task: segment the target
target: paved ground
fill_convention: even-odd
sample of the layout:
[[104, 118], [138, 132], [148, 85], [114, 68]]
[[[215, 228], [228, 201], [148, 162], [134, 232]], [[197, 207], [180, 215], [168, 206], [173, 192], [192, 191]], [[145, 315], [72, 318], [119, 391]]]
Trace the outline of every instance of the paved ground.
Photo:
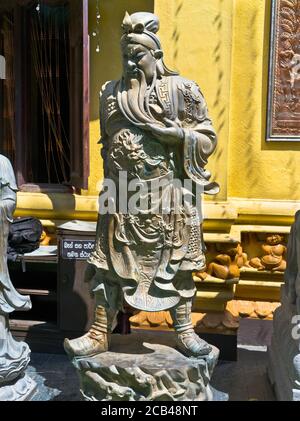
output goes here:
[[[266, 373], [267, 355], [266, 351], [271, 339], [272, 329], [272, 322], [260, 320], [242, 320], [239, 331], [238, 342], [238, 362], [228, 362], [220, 361], [215, 370], [212, 381], [212, 385], [218, 390], [228, 393], [231, 401], [247, 401], [251, 400], [266, 401], [275, 401]], [[79, 384], [76, 373], [66, 356], [62, 355], [42, 354], [32, 354], [31, 365], [29, 370], [30, 374], [39, 385], [39, 393], [35, 396], [35, 400], [44, 401], [48, 400], [65, 401], [75, 401], [80, 400], [79, 388]]]
[[31, 365], [29, 369], [29, 375], [35, 380], [38, 385], [38, 391], [33, 400], [38, 401], [77, 401], [81, 400], [79, 390], [79, 382], [75, 370], [65, 355], [47, 354], [41, 354], [33, 353], [31, 359]]
[[238, 362], [222, 362], [221, 360], [215, 370], [212, 382], [214, 387], [229, 394], [231, 401], [247, 401], [251, 400], [266, 401], [274, 401], [275, 398], [266, 373], [267, 361], [267, 346], [271, 345], [272, 327], [272, 321], [252, 320], [245, 319], [241, 321], [238, 338]]

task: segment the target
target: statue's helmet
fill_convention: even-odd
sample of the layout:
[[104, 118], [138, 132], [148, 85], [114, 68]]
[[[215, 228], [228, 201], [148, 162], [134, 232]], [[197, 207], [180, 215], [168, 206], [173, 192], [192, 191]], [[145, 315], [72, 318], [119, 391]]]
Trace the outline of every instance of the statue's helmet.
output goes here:
[[126, 12], [122, 25], [123, 35], [121, 41], [122, 46], [130, 43], [139, 44], [144, 46], [149, 49], [156, 50], [161, 48], [161, 44], [158, 36], [156, 35], [159, 29], [159, 20], [157, 16], [151, 13], [147, 12], [140, 12], [130, 15]]
[[164, 63], [163, 58], [163, 53], [161, 49], [161, 43], [157, 33], [159, 29], [159, 18], [151, 12], [138, 12], [130, 15], [126, 11], [122, 26], [123, 34], [121, 40], [121, 46], [123, 50], [128, 44], [138, 44], [158, 53], [157, 67], [159, 75], [177, 75], [178, 73], [168, 69]]

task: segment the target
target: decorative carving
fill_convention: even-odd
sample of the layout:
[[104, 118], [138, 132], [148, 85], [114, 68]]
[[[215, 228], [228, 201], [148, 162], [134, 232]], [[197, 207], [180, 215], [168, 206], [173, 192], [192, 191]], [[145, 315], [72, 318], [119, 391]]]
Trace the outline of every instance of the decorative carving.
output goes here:
[[248, 259], [247, 255], [243, 250], [241, 244], [237, 244], [235, 247], [230, 244], [226, 244], [221, 248], [223, 248], [223, 252], [215, 257], [213, 262], [209, 263], [208, 267], [206, 272], [197, 272], [196, 275], [201, 279], [205, 280], [209, 274], [210, 275], [222, 279], [236, 279], [240, 277], [240, 269], [244, 266], [248, 266]]
[[[254, 271], [248, 260], [248, 253], [243, 252], [243, 247], [240, 243], [235, 246], [229, 243], [225, 244], [214, 241], [207, 244], [209, 259], [213, 261], [208, 265], [210, 274], [206, 271], [194, 273], [194, 280], [203, 295], [201, 303], [192, 315], [193, 326], [197, 326], [197, 331], [208, 329], [219, 332], [223, 329], [237, 328], [239, 317], [266, 319], [272, 319], [274, 312], [280, 305], [274, 296], [274, 283], [278, 282], [278, 290], [282, 282], [282, 272], [272, 273], [267, 268], [271, 269], [272, 263], [274, 264], [272, 253], [275, 253], [275, 269], [278, 270], [278, 266], [284, 267], [284, 253], [280, 256], [286, 247], [281, 243], [285, 237], [274, 233], [267, 235], [267, 241], [263, 248], [266, 258], [255, 257], [251, 259], [252, 264], [261, 268], [260, 272]], [[246, 280], [245, 287], [258, 285], [256, 294], [252, 297], [251, 292], [242, 300], [234, 299], [234, 290], [231, 298], [224, 301], [225, 311], [203, 311], [202, 307], [204, 302], [209, 300], [209, 295], [212, 286], [215, 292], [223, 290], [225, 284], [229, 281], [239, 281], [239, 279]], [[133, 328], [167, 330], [172, 328], [172, 319], [169, 312], [157, 312], [153, 313], [141, 311], [129, 319]], [[251, 233], [243, 236], [244, 246], [252, 256], [259, 252], [259, 248], [262, 248], [262, 240], [265, 233]], [[264, 292], [259, 298], [259, 285], [264, 285]], [[269, 284], [271, 288], [271, 297], [265, 294]], [[230, 274], [240, 275], [238, 278], [230, 278]], [[262, 267], [262, 259], [266, 266]], [[207, 299], [204, 291], [208, 292]], [[224, 283], [219, 283], [222, 278]], [[232, 271], [230, 267], [234, 266]]]
[[[226, 330], [234, 330], [238, 329], [239, 323], [239, 315], [231, 313], [229, 307], [223, 312], [212, 312], [206, 313], [192, 312], [192, 321], [197, 333], [204, 329], [209, 329], [221, 331]], [[130, 318], [130, 322], [133, 328], [146, 329], [155, 329], [168, 330], [173, 328], [173, 322], [169, 312], [159, 312], [153, 313], [145, 312], [141, 312]]]
[[149, 312], [141, 311], [136, 314], [130, 318], [130, 322], [133, 327], [149, 327], [153, 328], [160, 327], [172, 328], [173, 326], [173, 321], [169, 312], [168, 311], [158, 312]]
[[300, 125], [299, 121], [300, 111], [300, 49], [299, 45], [300, 29], [300, 23], [299, 19], [300, 9], [300, 4], [298, 0], [273, 0], [272, 33], [273, 41], [271, 44], [271, 56], [269, 96], [268, 125], [268, 139], [290, 140], [290, 138], [300, 139]]
[[268, 319], [272, 319], [275, 311], [281, 304], [278, 302], [269, 302], [257, 301], [237, 300], [233, 300], [227, 303], [227, 310], [235, 317], [251, 318]]
[[263, 256], [259, 257], [252, 258], [249, 263], [254, 268], [260, 270], [264, 270], [284, 272], [286, 268], [286, 262], [285, 258], [286, 250], [286, 246], [282, 244], [284, 237], [278, 234], [274, 234], [266, 236], [266, 244], [262, 244], [262, 248]]
[[239, 326], [239, 317], [231, 313], [228, 308], [223, 312], [216, 312], [202, 313], [204, 314], [199, 313], [195, 313], [193, 318], [196, 320], [195, 325], [195, 331], [200, 333], [204, 330], [212, 330], [215, 332], [221, 332], [230, 330], [235, 332]]
[[[237, 330], [239, 326], [239, 318], [264, 319], [272, 320], [274, 312], [282, 305], [278, 302], [255, 301], [243, 300], [232, 300], [227, 303], [225, 311], [215, 312], [213, 311], [205, 313], [192, 313], [192, 321], [196, 332], [203, 332], [203, 330], [209, 330], [221, 333], [224, 331], [233, 330]], [[171, 330], [173, 326], [173, 323], [169, 312], [160, 312], [154, 313], [144, 312], [140, 312], [129, 319], [132, 327], [138, 329], [144, 329]]]

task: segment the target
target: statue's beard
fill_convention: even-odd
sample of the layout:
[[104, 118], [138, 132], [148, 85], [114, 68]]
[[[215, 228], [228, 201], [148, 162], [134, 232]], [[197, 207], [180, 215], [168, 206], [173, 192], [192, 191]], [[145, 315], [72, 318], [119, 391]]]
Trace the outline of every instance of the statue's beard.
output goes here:
[[125, 117], [135, 125], [143, 127], [147, 124], [158, 124], [158, 122], [152, 115], [149, 105], [149, 97], [155, 87], [157, 76], [156, 71], [154, 74], [151, 86], [147, 89], [148, 87], [145, 74], [142, 70], [139, 69], [136, 77], [129, 73], [125, 74], [119, 84], [118, 97], [118, 103], [121, 110]]

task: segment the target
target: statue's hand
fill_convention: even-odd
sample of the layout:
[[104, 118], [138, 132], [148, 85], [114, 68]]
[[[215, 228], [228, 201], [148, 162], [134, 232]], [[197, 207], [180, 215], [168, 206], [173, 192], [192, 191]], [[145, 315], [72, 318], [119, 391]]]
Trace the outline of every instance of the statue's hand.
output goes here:
[[182, 142], [184, 139], [184, 130], [180, 127], [179, 127], [177, 123], [171, 120], [165, 118], [164, 121], [167, 127], [163, 127], [153, 124], [148, 124], [146, 125], [147, 127], [155, 137], [158, 140], [162, 143], [168, 145], [175, 145]]

